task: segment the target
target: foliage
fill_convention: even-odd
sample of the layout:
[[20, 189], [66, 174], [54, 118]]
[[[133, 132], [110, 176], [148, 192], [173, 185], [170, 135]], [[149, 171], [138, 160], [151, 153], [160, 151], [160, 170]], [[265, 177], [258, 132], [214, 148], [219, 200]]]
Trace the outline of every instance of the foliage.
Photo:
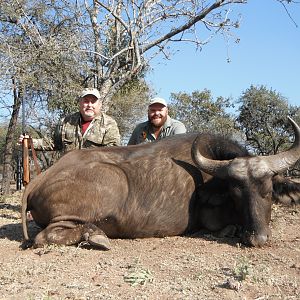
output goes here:
[[255, 153], [264, 155], [275, 154], [289, 147], [292, 139], [293, 132], [287, 120], [287, 116], [290, 116], [299, 122], [300, 112], [300, 108], [298, 107], [289, 106], [287, 100], [282, 95], [271, 89], [268, 89], [264, 86], [252, 86], [245, 91], [243, 93], [239, 100], [240, 105], [239, 110], [239, 115], [237, 119], [238, 126], [245, 134], [247, 141], [251, 148]]
[[[180, 42], [195, 44], [199, 49], [218, 33], [230, 36], [229, 30], [238, 27], [238, 20], [230, 19], [229, 14], [224, 7], [247, 2], [233, 0], [223, 3], [219, 1], [212, 2], [209, 6], [203, 5], [204, 1], [194, 2], [185, 0], [180, 3], [176, 1], [163, 2], [151, 1], [142, 2], [136, 1], [124, 2], [98, 1], [73, 1], [29, 0], [19, 1], [1, 1], [0, 8], [0, 82], [6, 81], [6, 90], [12, 87], [11, 78], [14, 77], [18, 88], [23, 87], [28, 109], [33, 107], [37, 111], [41, 108], [60, 114], [76, 110], [76, 98], [79, 88], [86, 85], [98, 87], [104, 100], [109, 103], [114, 95], [128, 82], [143, 77], [149, 66], [151, 59], [158, 55], [169, 58], [172, 53], [172, 44]], [[207, 36], [203, 39], [198, 36], [197, 31], [206, 30]]]
[[[14, 166], [17, 156], [20, 155], [20, 149], [21, 149], [17, 142], [18, 140], [18, 138], [22, 132], [22, 130], [21, 125], [18, 125], [15, 132], [14, 131], [13, 142], [13, 166]], [[1, 123], [0, 126], [0, 151], [1, 155], [0, 160], [0, 164], [4, 163], [3, 162], [3, 155], [5, 146], [6, 138], [7, 131], [8, 125], [7, 123]], [[28, 134], [29, 134], [33, 137], [37, 136], [35, 132], [31, 129], [29, 127]]]
[[[185, 0], [181, 1], [105, 1], [95, 0], [91, 1], [79, 0], [64, 1], [42, 0], [0, 1], [0, 85], [6, 88], [0, 90], [0, 99], [2, 106], [11, 110], [11, 119], [7, 133], [5, 155], [5, 164], [8, 168], [11, 163], [12, 147], [12, 136], [16, 126], [21, 103], [25, 103], [31, 124], [41, 127], [45, 124], [52, 126], [61, 115], [75, 110], [78, 91], [84, 86], [93, 86], [98, 88], [107, 107], [111, 106], [113, 97], [124, 86], [133, 80], [140, 80], [148, 69], [152, 59], [158, 55], [169, 59], [175, 48], [171, 46], [179, 42], [190, 43], [200, 49], [218, 34], [231, 38], [231, 31], [239, 27], [239, 20], [231, 16], [231, 8], [238, 4], [246, 4], [247, 0], [212, 1], [208, 4], [206, 0], [196, 1]], [[114, 99], [120, 99], [117, 95]]]
[[150, 97], [152, 93], [150, 88], [144, 81], [135, 79], [123, 86], [120, 91], [114, 95], [111, 106], [109, 107], [108, 114], [114, 117], [118, 124], [123, 144], [127, 144], [127, 142], [138, 120], [141, 120], [147, 113], [147, 104]]
[[153, 281], [153, 277], [150, 271], [149, 270], [141, 269], [140, 270], [136, 270], [124, 276], [124, 281], [129, 283], [130, 285], [135, 286], [139, 284], [142, 285], [146, 284], [147, 282], [151, 282]]
[[225, 99], [221, 96], [214, 100], [209, 90], [205, 89], [204, 91], [195, 91], [190, 94], [186, 93], [172, 93], [171, 96], [170, 115], [184, 123], [188, 132], [198, 131], [205, 132], [213, 132], [228, 136], [235, 133], [233, 116], [226, 110], [232, 107], [230, 99]]
[[251, 264], [249, 260], [247, 258], [243, 257], [235, 264], [235, 267], [233, 271], [235, 277], [240, 281], [244, 281], [250, 275], [251, 271]]
[[131, 265], [130, 264], [128, 273], [123, 277], [125, 282], [129, 283], [131, 286], [144, 285], [147, 283], [149, 283], [153, 282], [154, 279], [152, 274], [149, 270], [144, 268], [141, 265], [140, 267], [139, 259], [136, 259], [134, 265]]
[[3, 162], [3, 151], [5, 143], [6, 132], [7, 130], [7, 126], [3, 125], [5, 124], [0, 124], [0, 154], [1, 152], [0, 160], [0, 164], [4, 163]]
[[[82, 75], [86, 71], [84, 55], [78, 51], [82, 35], [75, 20], [78, 12], [70, 6], [66, 7], [64, 2], [34, 1], [27, 0], [22, 2], [17, 1], [3, 2], [1, 6], [0, 41], [1, 39], [0, 58], [1, 82], [5, 82], [5, 91], [13, 88], [29, 110], [46, 112], [56, 110], [67, 110], [74, 100], [84, 79]], [[42, 114], [31, 114], [32, 120]], [[10, 78], [14, 78], [13, 83]]]

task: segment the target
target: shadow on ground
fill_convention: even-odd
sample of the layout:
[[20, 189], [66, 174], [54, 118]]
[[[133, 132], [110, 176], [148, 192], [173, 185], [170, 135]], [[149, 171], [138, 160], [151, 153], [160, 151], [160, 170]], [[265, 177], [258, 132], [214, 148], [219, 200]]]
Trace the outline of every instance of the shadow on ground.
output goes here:
[[[21, 223], [10, 223], [12, 224], [7, 224], [0, 227], [0, 239], [7, 239], [11, 241], [23, 242], [23, 238], [22, 225]], [[36, 226], [34, 222], [33, 221], [28, 223], [28, 231], [30, 236], [33, 237], [40, 231], [40, 228]]]

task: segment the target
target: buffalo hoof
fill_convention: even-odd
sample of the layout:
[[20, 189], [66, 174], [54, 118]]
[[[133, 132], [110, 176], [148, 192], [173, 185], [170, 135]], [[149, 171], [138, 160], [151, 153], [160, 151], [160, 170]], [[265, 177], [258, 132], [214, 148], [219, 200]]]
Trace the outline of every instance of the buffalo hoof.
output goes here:
[[110, 244], [109, 240], [106, 236], [98, 234], [94, 234], [96, 235], [91, 235], [87, 237], [85, 237], [87, 242], [91, 245], [99, 248], [105, 250], [110, 250]]
[[33, 247], [34, 241], [32, 240], [24, 240], [20, 246], [21, 249], [24, 250], [28, 249], [29, 248]]

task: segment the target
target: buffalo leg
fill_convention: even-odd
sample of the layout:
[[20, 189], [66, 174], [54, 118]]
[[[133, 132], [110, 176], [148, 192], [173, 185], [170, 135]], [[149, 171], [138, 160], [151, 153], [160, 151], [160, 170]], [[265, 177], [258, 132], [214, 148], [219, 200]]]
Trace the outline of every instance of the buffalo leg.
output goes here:
[[59, 221], [61, 222], [51, 223], [35, 237], [34, 244], [33, 246], [37, 248], [47, 244], [70, 245], [78, 244], [83, 241], [86, 241], [92, 245], [100, 248], [106, 250], [110, 249], [110, 245], [109, 240], [103, 231], [96, 226], [90, 223], [80, 224], [76, 224], [72, 222], [68, 221]]

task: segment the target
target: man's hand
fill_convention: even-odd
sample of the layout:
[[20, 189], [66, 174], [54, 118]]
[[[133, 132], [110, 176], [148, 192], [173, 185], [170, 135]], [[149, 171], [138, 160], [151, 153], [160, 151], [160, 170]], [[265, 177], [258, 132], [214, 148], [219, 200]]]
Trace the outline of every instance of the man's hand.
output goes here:
[[18, 142], [18, 144], [22, 145], [24, 137], [25, 138], [29, 138], [29, 135], [26, 134], [24, 135], [21, 134], [19, 137]]

